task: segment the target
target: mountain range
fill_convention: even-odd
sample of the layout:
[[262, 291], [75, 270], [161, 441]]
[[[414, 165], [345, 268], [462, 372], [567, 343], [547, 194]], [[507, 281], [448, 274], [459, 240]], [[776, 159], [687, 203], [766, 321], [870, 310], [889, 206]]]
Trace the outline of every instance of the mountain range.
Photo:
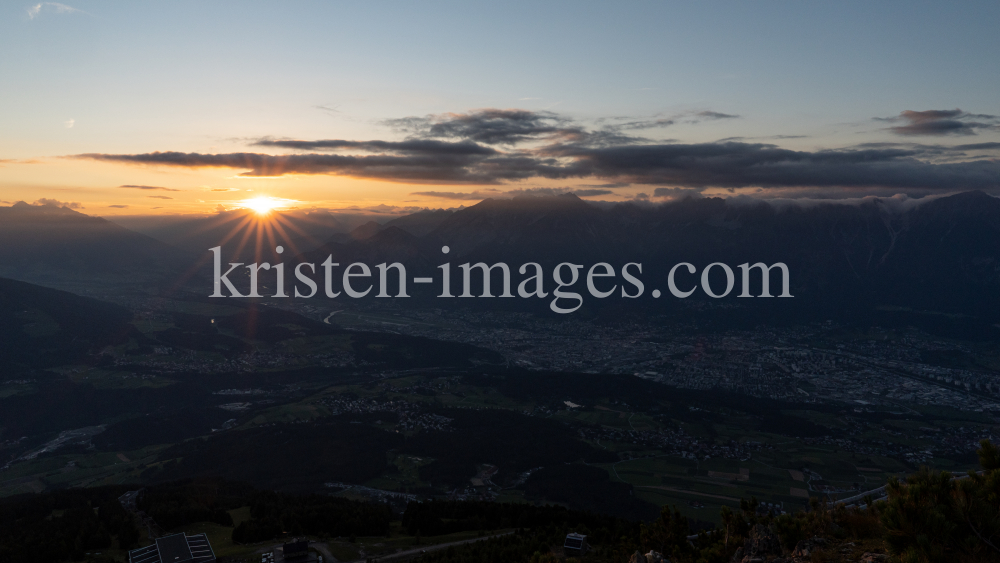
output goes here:
[[149, 284], [160, 284], [183, 271], [188, 262], [183, 252], [163, 242], [125, 228], [104, 218], [91, 216], [68, 208], [54, 205], [35, 205], [19, 202], [9, 207], [0, 207], [0, 276], [86, 293], [94, 284], [139, 287]]
[[[688, 199], [663, 205], [622, 204], [603, 209], [571, 195], [486, 201], [454, 213], [421, 237], [394, 225], [367, 236], [341, 242], [333, 241], [292, 261], [320, 262], [327, 254], [342, 265], [357, 261], [370, 264], [399, 261], [415, 271], [431, 274], [439, 263], [507, 262], [513, 271], [524, 262], [539, 262], [549, 270], [561, 261], [589, 265], [606, 261], [618, 268], [628, 262], [642, 263], [647, 294], [657, 286], [667, 295], [666, 279], [671, 268], [682, 261], [691, 263], [699, 270], [716, 261], [731, 266], [738, 286], [726, 299], [713, 300], [698, 291], [687, 303], [708, 302], [765, 314], [787, 310], [817, 316], [872, 309], [922, 311], [941, 323], [962, 315], [996, 323], [1000, 316], [1000, 200], [980, 192], [966, 192], [903, 208], [897, 200], [867, 199], [856, 204], [830, 203], [779, 206], [759, 201], [729, 201], [717, 198]], [[795, 299], [739, 299], [739, 263], [785, 263], [790, 271], [790, 292]], [[682, 299], [642, 300], [642, 307], [676, 308]], [[721, 269], [716, 267], [709, 279], [718, 292], [726, 285]], [[779, 294], [780, 277], [772, 271], [771, 293]], [[608, 299], [604, 303], [626, 307], [630, 300]], [[686, 276], [684, 284], [698, 286], [697, 276]], [[751, 284], [751, 294], [760, 295], [759, 282]], [[451, 250], [446, 257], [440, 250], [446, 244]]]
[[[400, 261], [411, 275], [434, 275], [441, 263], [507, 262], [518, 284], [517, 266], [526, 262], [539, 262], [549, 271], [561, 261], [589, 265], [606, 261], [618, 270], [627, 262], [641, 263], [646, 291], [642, 299], [590, 299], [585, 307], [634, 307], [644, 311], [687, 312], [692, 304], [712, 310], [729, 309], [748, 317], [790, 315], [796, 320], [814, 320], [851, 312], [879, 310], [916, 313], [934, 323], [953, 323], [965, 317], [988, 327], [1000, 321], [1000, 200], [977, 190], [925, 201], [871, 198], [851, 203], [776, 204], [748, 199], [692, 198], [660, 205], [632, 203], [599, 206], [570, 195], [490, 200], [454, 211], [424, 211], [379, 224], [373, 221], [329, 235], [326, 242], [307, 251], [304, 243], [279, 257], [272, 252], [263, 253], [261, 260], [321, 263], [328, 255], [343, 265], [355, 262], [370, 264]], [[123, 272], [156, 272], [177, 277], [181, 268], [201, 264], [191, 286], [210, 291], [211, 266], [207, 250], [197, 257], [194, 247], [177, 248], [97, 218], [66, 209], [20, 205], [1, 209], [0, 233], [4, 275], [50, 285], [87, 274], [113, 277]], [[710, 263], [722, 262], [734, 270], [738, 288], [724, 299], [710, 299], [700, 290], [688, 300], [671, 298], [665, 281], [671, 268], [682, 261], [692, 263], [699, 272]], [[789, 267], [791, 299], [739, 299], [739, 263], [784, 263]], [[487, 300], [490, 307], [548, 308], [541, 300]], [[207, 230], [198, 245], [222, 244], [222, 230]], [[678, 273], [678, 285], [698, 286], [698, 276]], [[726, 287], [720, 267], [709, 276], [714, 288]], [[649, 296], [655, 287], [668, 298], [653, 301]], [[772, 294], [781, 285], [777, 272], [772, 272]], [[759, 282], [754, 282], [750, 293], [760, 295]]]

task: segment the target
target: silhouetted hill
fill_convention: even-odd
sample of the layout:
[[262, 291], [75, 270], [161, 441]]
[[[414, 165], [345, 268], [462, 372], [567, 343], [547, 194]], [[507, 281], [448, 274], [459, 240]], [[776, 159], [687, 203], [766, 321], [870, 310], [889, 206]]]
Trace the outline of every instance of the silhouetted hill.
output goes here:
[[400, 261], [409, 269], [416, 267], [430, 267], [430, 254], [432, 250], [425, 241], [397, 227], [392, 226], [380, 230], [369, 237], [361, 239], [354, 238], [344, 242], [331, 242], [294, 260], [300, 260], [321, 262], [329, 255], [344, 265], [356, 262], [363, 262], [372, 266], [387, 260], [391, 262]]
[[170, 246], [144, 235], [129, 230], [103, 218], [90, 216], [67, 208], [52, 205], [36, 206], [19, 202], [10, 207], [0, 207], [0, 276], [8, 277], [52, 286], [69, 286], [82, 281], [147, 281], [151, 279], [161, 280], [182, 273], [187, 263], [183, 255]]
[[425, 236], [437, 228], [454, 214], [456, 210], [448, 209], [440, 209], [436, 210], [425, 210], [391, 220], [383, 225], [386, 227], [395, 226], [415, 236], [420, 237]]
[[32, 368], [49, 367], [80, 360], [98, 352], [105, 346], [123, 341], [132, 329], [130, 322], [132, 315], [129, 311], [114, 305], [60, 291], [13, 280], [0, 278], [0, 372], [10, 373]]
[[382, 230], [383, 226], [375, 221], [370, 221], [357, 227], [348, 233], [337, 233], [330, 237], [329, 242], [346, 243], [356, 240], [362, 240], [370, 238]]
[[436, 243], [449, 245], [453, 259], [468, 256], [513, 262], [531, 256], [544, 259], [550, 257], [557, 260], [583, 243], [591, 244], [603, 238], [607, 239], [611, 232], [599, 235], [611, 225], [604, 225], [607, 213], [571, 194], [546, 197], [519, 197], [508, 200], [486, 200], [476, 205], [456, 212], [426, 237]]

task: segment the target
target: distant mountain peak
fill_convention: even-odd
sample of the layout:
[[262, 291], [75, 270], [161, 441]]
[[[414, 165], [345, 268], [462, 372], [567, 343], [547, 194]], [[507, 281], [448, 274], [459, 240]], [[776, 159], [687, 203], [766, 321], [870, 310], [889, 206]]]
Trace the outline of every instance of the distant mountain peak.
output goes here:
[[166, 244], [127, 229], [104, 218], [92, 216], [62, 206], [52, 205], [35, 205], [19, 202], [9, 207], [0, 207], [0, 276], [58, 287], [68, 287], [85, 280], [106, 279], [127, 279], [124, 275], [143, 276], [171, 275], [179, 268], [190, 262]]
[[356, 240], [362, 240], [370, 238], [378, 233], [383, 229], [382, 225], [374, 221], [370, 221], [351, 231], [350, 236]]
[[595, 206], [573, 194], [569, 193], [556, 195], [519, 195], [509, 199], [486, 199], [477, 204], [456, 212], [456, 215], [466, 214], [489, 210], [537, 211], [570, 210], [578, 209], [583, 210], [597, 210]]
[[395, 226], [391, 226], [381, 229], [370, 238], [372, 242], [394, 241], [413, 241], [417, 240], [417, 237], [405, 230]]
[[0, 207], [0, 213], [12, 214], [15, 216], [20, 216], [59, 215], [89, 217], [85, 214], [76, 211], [65, 206], [60, 206], [52, 204], [38, 205], [29, 204], [23, 201], [19, 201], [8, 207]]
[[400, 228], [418, 237], [428, 234], [459, 210], [451, 209], [440, 209], [436, 210], [424, 210], [392, 220], [382, 226], [386, 228], [393, 226]]

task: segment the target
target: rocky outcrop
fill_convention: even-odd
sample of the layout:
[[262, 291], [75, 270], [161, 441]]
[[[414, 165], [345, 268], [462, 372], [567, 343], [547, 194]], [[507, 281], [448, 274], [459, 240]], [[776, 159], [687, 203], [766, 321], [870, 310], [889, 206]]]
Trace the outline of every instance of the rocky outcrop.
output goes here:
[[771, 531], [769, 527], [757, 523], [751, 531], [749, 536], [744, 543], [744, 548], [745, 556], [756, 557], [762, 557], [780, 555], [782, 552], [779, 539], [775, 533]]
[[806, 561], [810, 560], [811, 554], [816, 548], [826, 544], [826, 539], [817, 536], [810, 539], [801, 540], [796, 545], [791, 555], [794, 560], [801, 559]]
[[766, 526], [758, 524], [751, 531], [743, 546], [738, 548], [730, 563], [763, 563], [767, 562], [778, 563], [786, 563], [781, 557], [782, 551], [778, 537]]
[[670, 563], [669, 559], [665, 558], [659, 553], [651, 550], [651, 551], [644, 555], [637, 550], [630, 558], [629, 563]]

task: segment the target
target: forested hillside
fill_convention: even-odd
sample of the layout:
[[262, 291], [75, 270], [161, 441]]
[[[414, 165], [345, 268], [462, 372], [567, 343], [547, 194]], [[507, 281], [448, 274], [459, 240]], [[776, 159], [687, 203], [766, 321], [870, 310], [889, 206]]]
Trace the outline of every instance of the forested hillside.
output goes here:
[[[996, 539], [1000, 534], [1000, 450], [984, 440], [979, 451], [982, 471], [959, 477], [924, 469], [904, 480], [889, 482], [886, 500], [864, 499], [858, 506], [828, 505], [814, 498], [808, 510], [784, 515], [765, 510], [755, 499], [743, 499], [738, 510], [722, 509], [722, 526], [699, 531], [675, 508], [664, 506], [656, 519], [644, 522], [550, 505], [445, 501], [410, 502], [406, 505], [365, 502], [330, 495], [277, 493], [221, 480], [188, 480], [144, 488], [137, 506], [168, 531], [184, 531], [202, 522], [230, 531], [227, 540], [247, 555], [294, 537], [308, 537], [333, 549], [373, 536], [381, 546], [395, 536], [396, 546], [426, 547], [419, 560], [431, 563], [538, 563], [580, 560], [566, 556], [560, 546], [567, 532], [586, 534], [590, 550], [581, 557], [585, 562], [652, 563], [663, 557], [675, 563], [842, 561], [895, 561], [911, 563], [990, 562], [999, 560]], [[0, 561], [7, 563], [50, 563], [64, 561], [122, 561], [127, 549], [150, 542], [146, 531], [117, 500], [127, 487], [102, 487], [17, 496], [0, 500]], [[435, 537], [471, 532], [489, 539], [434, 550]], [[246, 560], [237, 555], [221, 556], [220, 561]], [[242, 521], [234, 523], [233, 514], [242, 514]]]

